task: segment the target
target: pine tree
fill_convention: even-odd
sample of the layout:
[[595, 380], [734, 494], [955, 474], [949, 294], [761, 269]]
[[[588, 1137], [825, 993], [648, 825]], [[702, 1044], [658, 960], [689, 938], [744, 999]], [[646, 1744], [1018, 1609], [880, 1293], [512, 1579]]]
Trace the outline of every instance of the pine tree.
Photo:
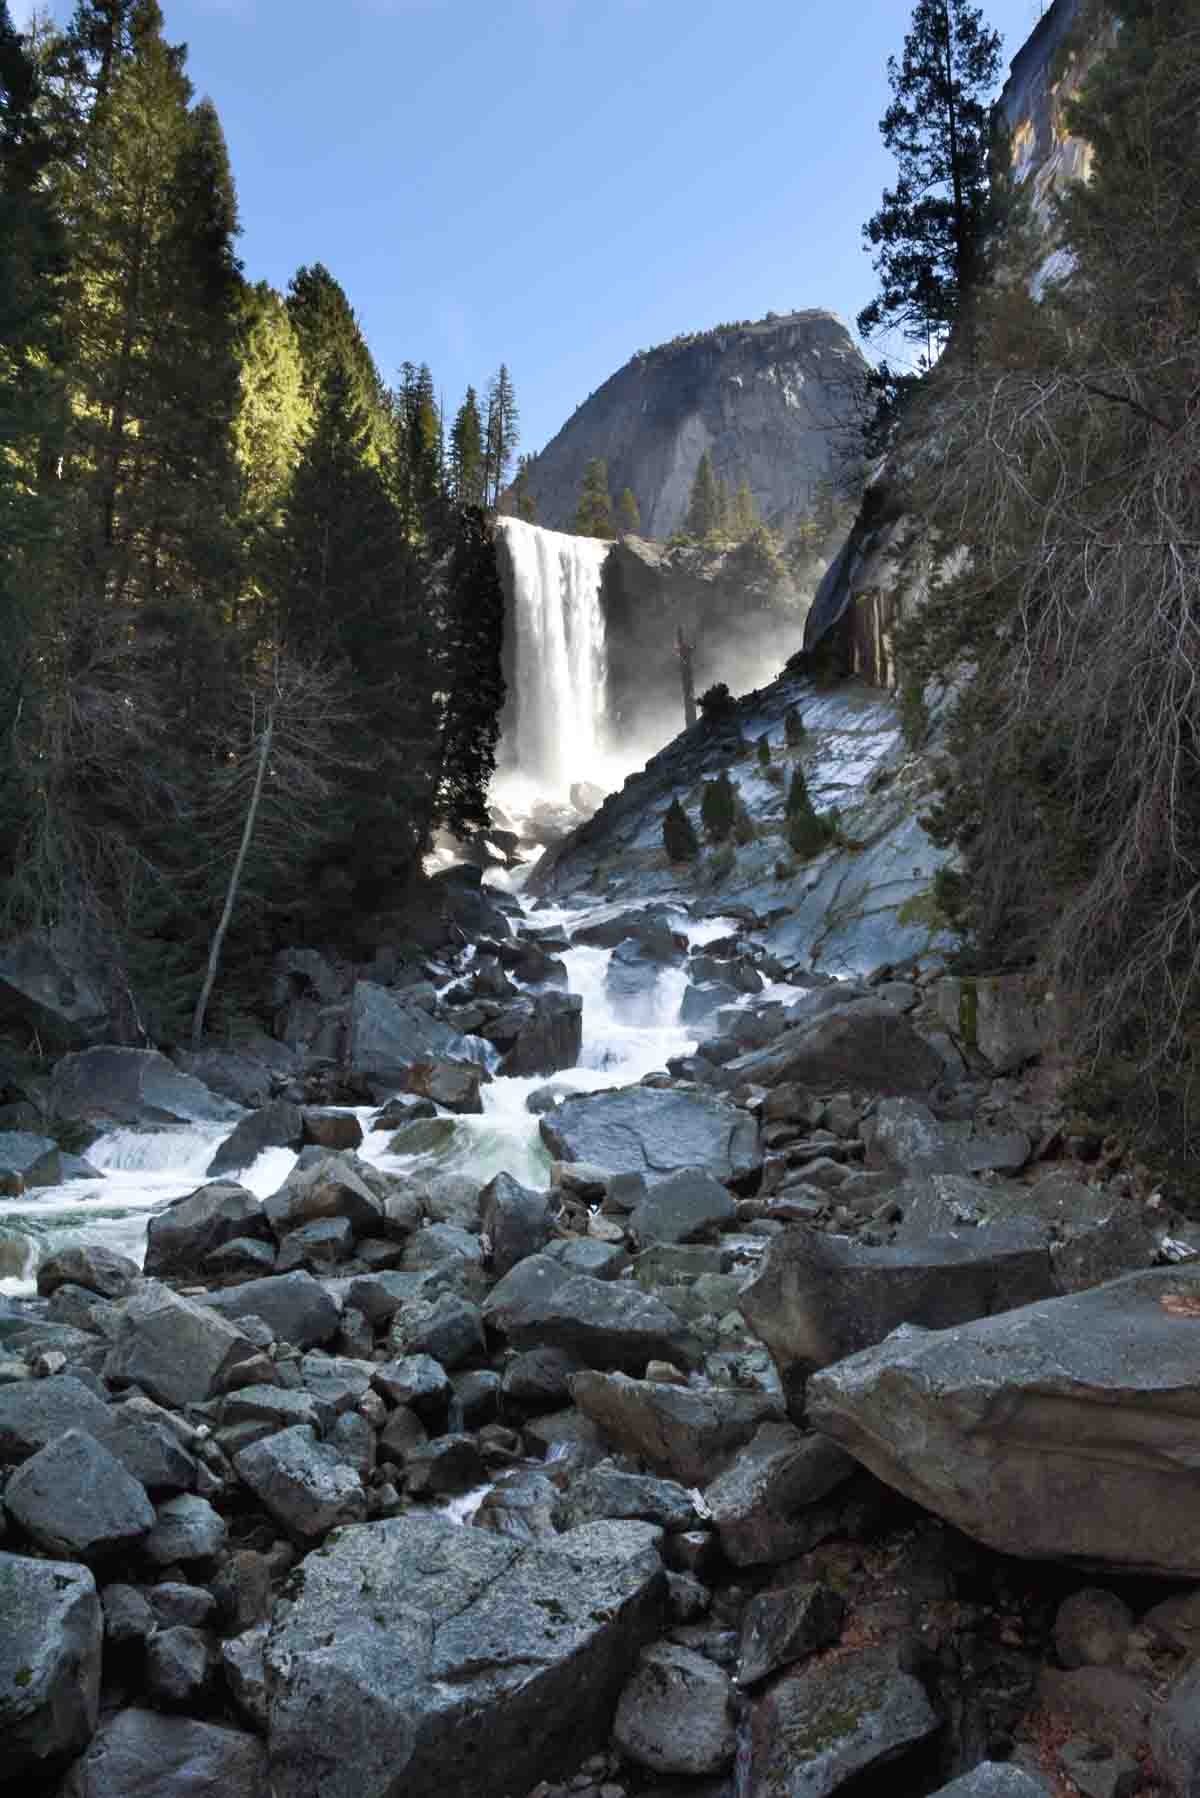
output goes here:
[[802, 767], [797, 764], [794, 770], [786, 802], [785, 827], [787, 838], [794, 853], [802, 859], [809, 859], [827, 846], [833, 835], [833, 830], [828, 821], [818, 816], [812, 804]]
[[726, 536], [729, 532], [732, 520], [732, 498], [726, 477], [722, 476], [717, 481], [717, 517], [716, 530], [718, 534]]
[[535, 522], [537, 513], [537, 500], [529, 486], [529, 473], [533, 458], [528, 455], [523, 455], [518, 458], [517, 472], [511, 490], [511, 510], [514, 515], [529, 523]]
[[617, 515], [617, 529], [620, 536], [640, 534], [641, 529], [640, 509], [635, 496], [630, 488], [626, 487], [623, 491], [618, 502]]
[[400, 384], [393, 405], [397, 443], [395, 465], [399, 477], [398, 494], [410, 537], [429, 531], [432, 509], [443, 495], [444, 485], [442, 433], [432, 374], [427, 363], [418, 367], [408, 361], [402, 367]]
[[726, 769], [722, 771], [715, 781], [704, 783], [701, 806], [701, 816], [706, 835], [712, 842], [719, 843], [726, 841], [733, 831], [736, 817], [737, 794]]
[[519, 441], [519, 416], [510, 374], [506, 365], [501, 363], [500, 369], [489, 383], [487, 417], [485, 433], [485, 503], [493, 509], [498, 509], [501, 494], [507, 481]]
[[239, 391], [233, 426], [233, 443], [239, 490], [237, 520], [241, 538], [242, 602], [257, 609], [263, 605], [273, 533], [279, 525], [290, 482], [312, 423], [312, 405], [305, 386], [299, 342], [288, 311], [280, 295], [265, 282], [243, 290], [237, 348]]
[[612, 504], [608, 484], [607, 464], [603, 458], [597, 458], [586, 464], [574, 522], [574, 531], [578, 535], [611, 540], [615, 535], [612, 514]]
[[458, 505], [479, 506], [485, 505], [484, 456], [481, 419], [476, 392], [472, 386], [468, 386], [465, 398], [455, 417], [450, 433], [449, 488], [452, 497]]
[[720, 528], [720, 504], [718, 487], [709, 450], [705, 450], [700, 459], [691, 489], [685, 527], [688, 536], [702, 541]]
[[897, 184], [884, 192], [881, 208], [862, 229], [881, 283], [879, 295], [858, 315], [860, 333], [895, 328], [931, 353], [957, 322], [979, 271], [979, 249], [989, 216], [990, 100], [999, 75], [1001, 38], [984, 24], [981, 9], [966, 0], [917, 0], [901, 61], [889, 58], [888, 77], [893, 99], [880, 124], [882, 139], [897, 161]]
[[361, 408], [368, 425], [368, 456], [379, 466], [395, 451], [393, 421], [386, 391], [349, 300], [339, 282], [323, 264], [300, 267], [288, 285], [287, 307], [300, 344], [305, 372], [306, 390], [314, 409], [331, 359], [339, 360], [351, 384], [355, 402]]
[[787, 709], [784, 718], [785, 742], [788, 747], [797, 747], [802, 744], [806, 736], [806, 730], [801, 713], [797, 707], [792, 706]]
[[681, 863], [693, 860], [699, 855], [700, 845], [697, 835], [677, 795], [663, 816], [662, 829], [664, 847], [669, 861], [673, 863]]
[[771, 752], [768, 736], [764, 733], [758, 740], [756, 746], [757, 759], [761, 768], [766, 771], [771, 765]]
[[738, 542], [744, 542], [749, 538], [760, 521], [757, 507], [747, 481], [743, 479], [739, 484], [733, 498], [731, 510], [730, 533]]

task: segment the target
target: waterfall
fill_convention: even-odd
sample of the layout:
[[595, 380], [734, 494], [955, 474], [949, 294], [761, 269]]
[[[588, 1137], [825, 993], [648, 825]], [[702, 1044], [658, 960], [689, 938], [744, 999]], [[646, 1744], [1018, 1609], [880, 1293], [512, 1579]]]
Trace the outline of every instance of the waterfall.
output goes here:
[[565, 794], [574, 781], [597, 781], [605, 750], [607, 663], [600, 583], [609, 543], [547, 530], [520, 520], [505, 517], [497, 522], [506, 544], [511, 570], [510, 615], [512, 684], [515, 690], [504, 746], [505, 759], [520, 773], [547, 791]]

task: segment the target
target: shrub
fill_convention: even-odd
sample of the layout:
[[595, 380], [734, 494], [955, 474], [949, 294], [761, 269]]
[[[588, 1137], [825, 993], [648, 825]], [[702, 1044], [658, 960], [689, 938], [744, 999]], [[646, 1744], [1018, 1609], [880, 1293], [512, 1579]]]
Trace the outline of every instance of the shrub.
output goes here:
[[701, 813], [704, 830], [710, 841], [720, 843], [727, 840], [733, 830], [736, 814], [737, 794], [726, 770], [722, 772], [715, 781], [704, 783], [701, 807]]
[[700, 844], [696, 833], [678, 797], [675, 797], [663, 818], [662, 829], [664, 848], [671, 863], [691, 861], [699, 854]]
[[756, 840], [757, 830], [753, 819], [739, 795], [735, 801], [735, 811], [733, 829], [734, 842], [739, 846], [745, 847]]
[[765, 771], [771, 767], [771, 754], [769, 740], [765, 733], [757, 741], [756, 750], [759, 766]]
[[785, 740], [788, 747], [797, 747], [802, 743], [806, 735], [806, 729], [799, 711], [797, 707], [788, 707], [784, 720]]
[[698, 705], [705, 722], [709, 724], [718, 724], [736, 717], [736, 702], [727, 684], [722, 682], [712, 685], [698, 700]]

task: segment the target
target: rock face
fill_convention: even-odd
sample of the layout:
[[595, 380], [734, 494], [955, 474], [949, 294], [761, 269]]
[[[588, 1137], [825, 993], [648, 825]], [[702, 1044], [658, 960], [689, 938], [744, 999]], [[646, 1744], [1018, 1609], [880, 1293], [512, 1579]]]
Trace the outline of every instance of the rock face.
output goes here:
[[828, 311], [809, 310], [693, 335], [636, 356], [591, 396], [529, 466], [529, 488], [537, 502], [538, 521], [552, 529], [571, 530], [586, 462], [599, 456], [607, 460], [611, 493], [616, 497], [628, 486], [638, 499], [644, 529], [650, 536], [665, 540], [684, 519], [697, 465], [705, 449], [732, 490], [747, 479], [761, 514], [771, 523], [794, 523], [809, 512], [811, 486], [831, 473], [832, 442], [829, 427], [845, 408], [845, 382], [864, 366], [846, 327]]
[[878, 1476], [1000, 1552], [1031, 1558], [1064, 1558], [1181, 1578], [1200, 1578], [1200, 1550], [1194, 1526], [1197, 1458], [1200, 1454], [1200, 1332], [1180, 1301], [1200, 1306], [1200, 1272], [1163, 1269], [1129, 1275], [1107, 1285], [936, 1333], [903, 1326], [884, 1342], [814, 1376], [808, 1386], [808, 1415], [812, 1426], [835, 1437]]
[[569, 1098], [540, 1119], [540, 1133], [553, 1154], [561, 1160], [590, 1162], [612, 1173], [669, 1174], [684, 1168], [705, 1167], [718, 1181], [745, 1175], [759, 1160], [757, 1124], [748, 1114], [708, 1095], [636, 1087]]
[[[501, 1798], [578, 1764], [580, 1756], [603, 1741], [630, 1664], [659, 1628], [663, 1591], [662, 1570], [640, 1523], [587, 1526], [548, 1543], [522, 1544], [438, 1520], [404, 1518], [346, 1529], [301, 1565], [297, 1597], [277, 1612], [265, 1651], [271, 1775], [276, 1798], [475, 1798]], [[587, 1539], [598, 1528], [608, 1537]]]
[[238, 1106], [210, 1091], [200, 1080], [182, 1072], [157, 1051], [106, 1047], [90, 1049], [64, 1057], [54, 1068], [51, 1085], [51, 1102], [58, 1116], [125, 1125], [154, 1126], [184, 1123], [235, 1121], [242, 1115]]

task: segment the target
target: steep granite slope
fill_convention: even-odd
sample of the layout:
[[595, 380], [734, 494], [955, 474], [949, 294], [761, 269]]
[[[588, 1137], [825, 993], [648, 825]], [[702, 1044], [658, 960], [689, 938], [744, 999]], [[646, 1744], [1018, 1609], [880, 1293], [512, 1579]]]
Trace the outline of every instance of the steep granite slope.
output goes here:
[[604, 457], [614, 500], [627, 486], [639, 501], [643, 530], [654, 538], [665, 539], [683, 521], [695, 472], [704, 450], [710, 451], [716, 474], [735, 488], [745, 479], [765, 520], [788, 525], [809, 512], [815, 486], [829, 476], [852, 381], [864, 364], [844, 324], [828, 311], [808, 310], [686, 337], [636, 356], [591, 395], [530, 466], [529, 487], [537, 502], [537, 522], [555, 529], [571, 529], [586, 463]]

